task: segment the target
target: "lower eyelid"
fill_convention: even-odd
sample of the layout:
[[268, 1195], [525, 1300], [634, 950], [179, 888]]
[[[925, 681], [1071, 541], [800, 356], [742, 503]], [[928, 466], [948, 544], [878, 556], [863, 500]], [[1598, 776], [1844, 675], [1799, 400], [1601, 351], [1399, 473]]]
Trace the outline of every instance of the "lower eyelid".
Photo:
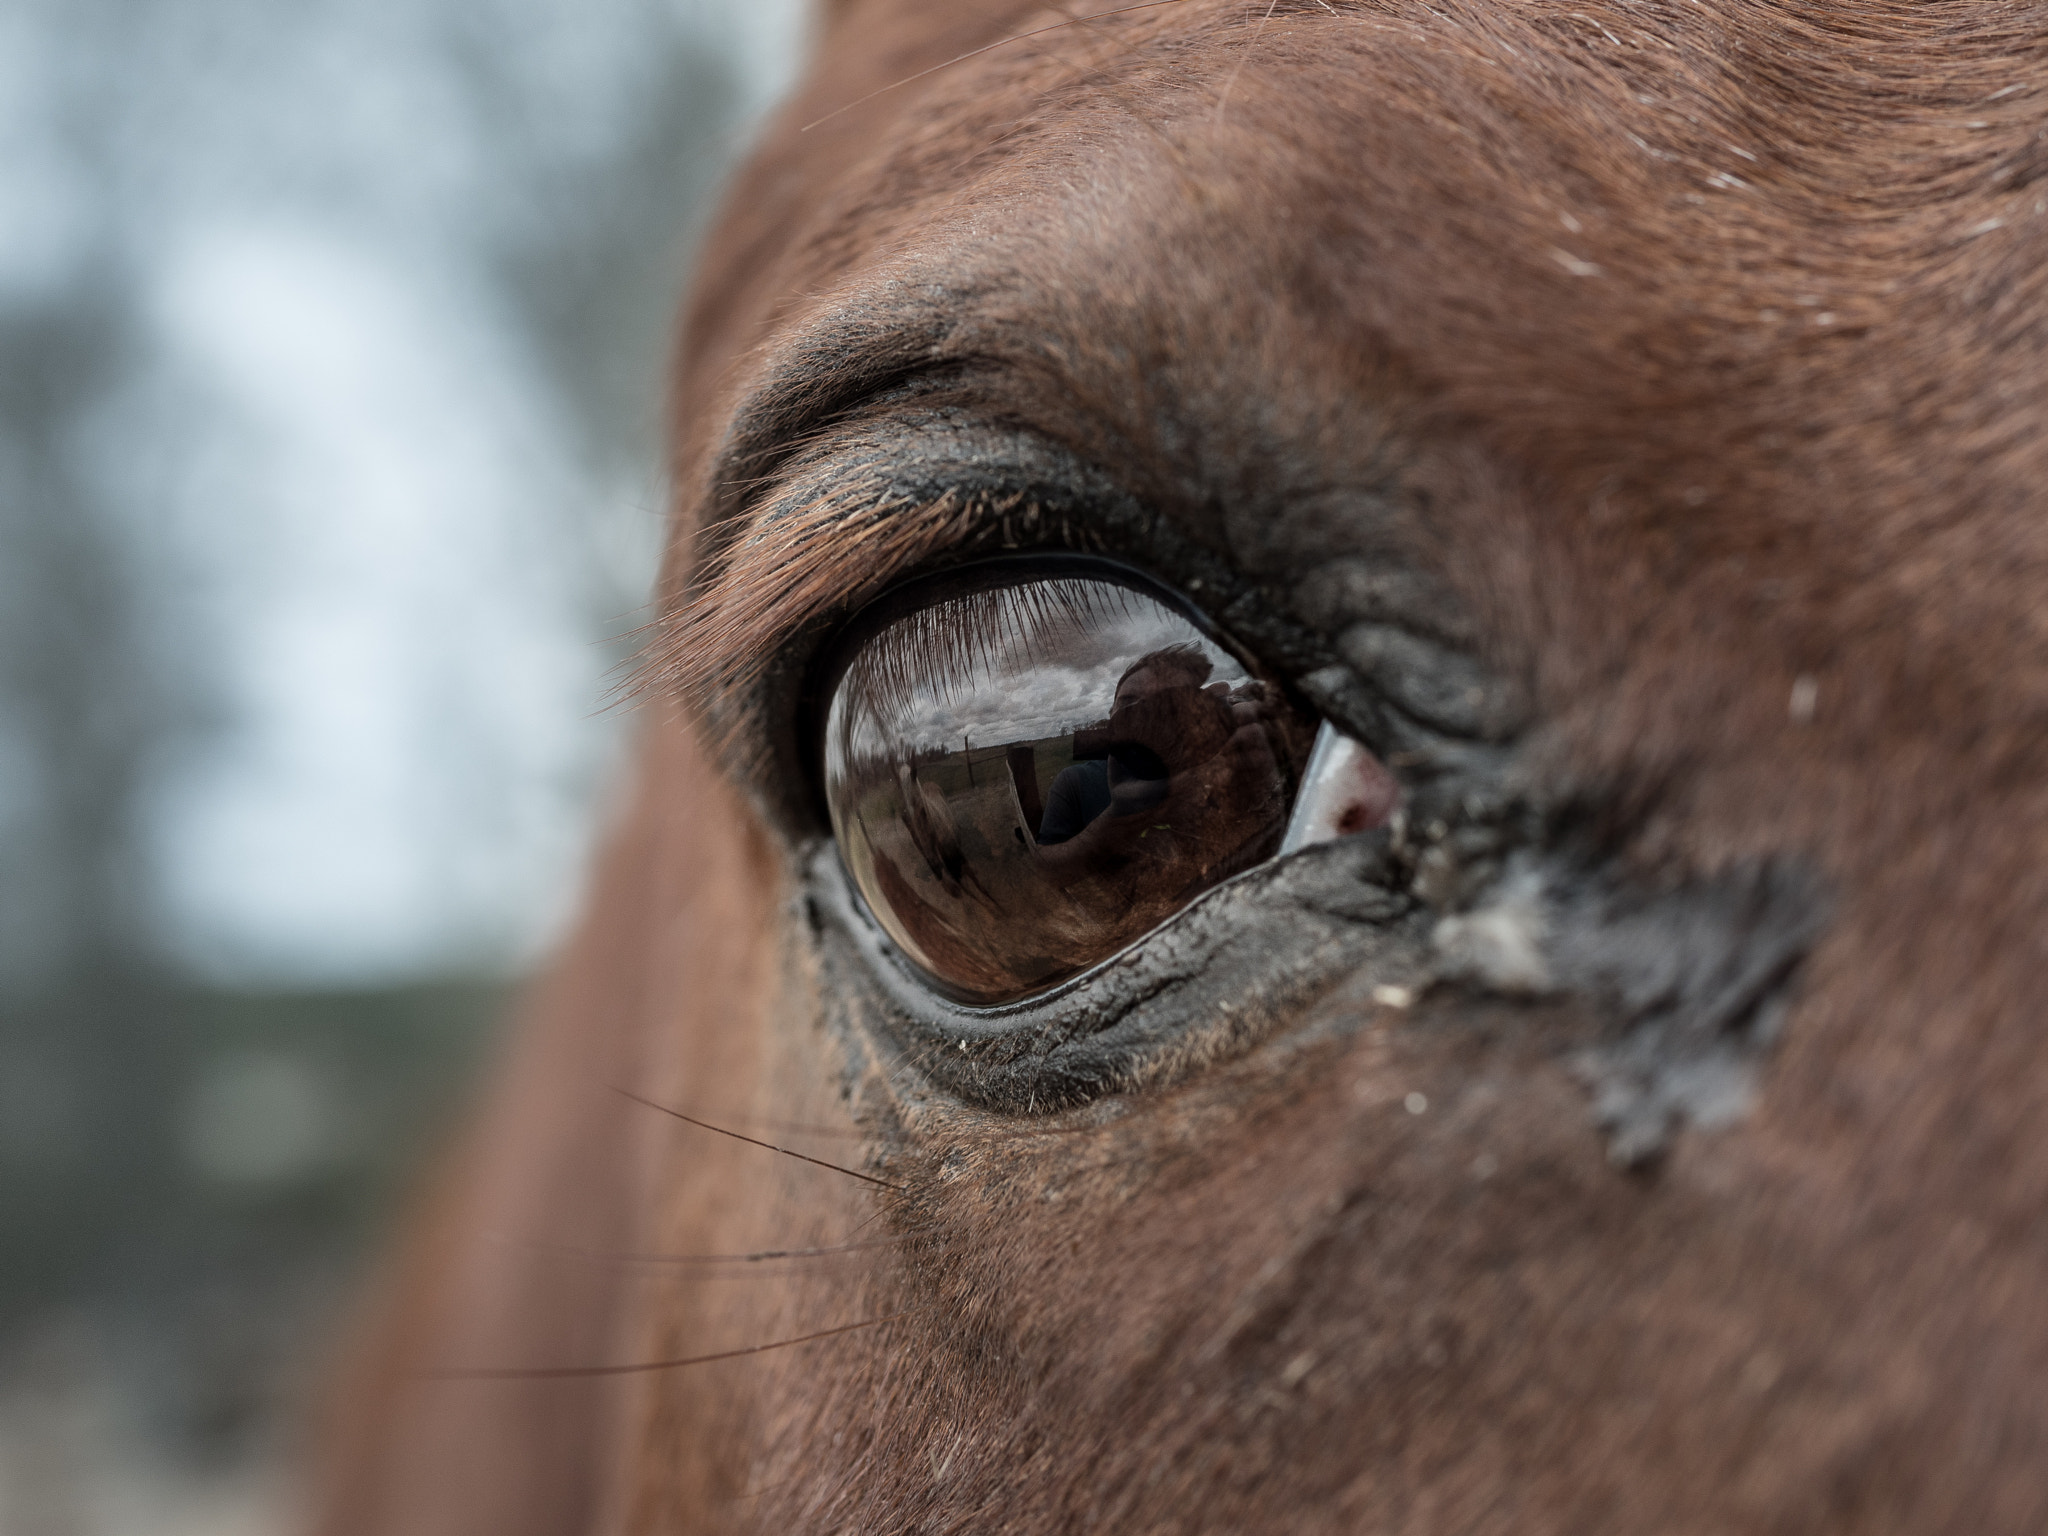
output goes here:
[[1323, 995], [1369, 960], [1372, 981], [1421, 987], [1428, 967], [1428, 913], [1416, 905], [1384, 837], [1340, 839], [1266, 862], [1213, 888], [1116, 955], [1046, 993], [1006, 1005], [974, 1006], [948, 1002], [917, 978], [867, 912], [829, 844], [822, 845], [810, 871], [814, 922], [824, 946], [823, 994], [838, 1028], [884, 1041], [927, 1082], [967, 1102], [998, 1113], [1048, 1112], [1143, 1084], [1155, 1087], [1255, 1042], [1307, 1000]]

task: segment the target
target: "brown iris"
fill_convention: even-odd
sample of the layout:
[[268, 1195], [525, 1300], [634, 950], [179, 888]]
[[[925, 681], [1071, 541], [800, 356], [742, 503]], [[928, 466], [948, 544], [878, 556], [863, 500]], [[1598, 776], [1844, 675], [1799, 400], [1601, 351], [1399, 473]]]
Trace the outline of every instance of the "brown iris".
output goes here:
[[1058, 982], [1117, 952], [1214, 884], [1270, 856], [1279, 846], [1307, 739], [1306, 728], [1274, 689], [1163, 594], [1099, 565], [1044, 564], [970, 572], [895, 594], [860, 616], [840, 651], [824, 732], [825, 793], [842, 856], [869, 908], [901, 949], [951, 995], [980, 1004], [1010, 1000]]

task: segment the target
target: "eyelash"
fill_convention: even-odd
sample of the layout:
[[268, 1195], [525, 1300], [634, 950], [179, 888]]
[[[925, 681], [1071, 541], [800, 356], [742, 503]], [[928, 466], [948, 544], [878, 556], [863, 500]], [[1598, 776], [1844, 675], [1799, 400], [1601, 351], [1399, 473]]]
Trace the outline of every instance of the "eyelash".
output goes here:
[[[1248, 651], [1199, 608], [1143, 567], [1126, 561], [1056, 545], [1037, 548], [1007, 549], [996, 555], [971, 556], [907, 574], [854, 613], [842, 618], [803, 652], [804, 682], [798, 705], [798, 728], [807, 758], [817, 759], [834, 679], [863, 638], [894, 612], [909, 613], [937, 602], [946, 590], [970, 591], [982, 575], [998, 573], [1006, 577], [1042, 576], [1046, 578], [1107, 576], [1140, 592], [1155, 592], [1230, 652], [1243, 655]], [[928, 669], [964, 658], [985, 639], [952, 622], [942, 621], [932, 627], [930, 654], [919, 658]], [[823, 791], [814, 781], [812, 788], [821, 807]]]

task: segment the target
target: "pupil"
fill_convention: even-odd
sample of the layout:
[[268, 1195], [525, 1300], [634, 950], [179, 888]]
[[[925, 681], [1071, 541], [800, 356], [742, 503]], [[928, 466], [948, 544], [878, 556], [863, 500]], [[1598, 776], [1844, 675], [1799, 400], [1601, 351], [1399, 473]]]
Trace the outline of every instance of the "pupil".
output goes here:
[[948, 993], [971, 1002], [1005, 1001], [1051, 985], [1115, 953], [1208, 888], [1278, 850], [1307, 736], [1278, 693], [1168, 601], [1122, 578], [986, 574], [890, 600], [880, 613], [857, 620], [825, 721], [825, 789], [842, 856], [867, 905], [898, 946]]

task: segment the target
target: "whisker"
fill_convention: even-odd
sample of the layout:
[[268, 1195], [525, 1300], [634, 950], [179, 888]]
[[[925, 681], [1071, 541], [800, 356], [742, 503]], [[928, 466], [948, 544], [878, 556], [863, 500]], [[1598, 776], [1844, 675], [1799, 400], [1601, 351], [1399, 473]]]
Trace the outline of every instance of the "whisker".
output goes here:
[[824, 1160], [709, 1123], [621, 1087], [614, 1086], [614, 1091], [628, 1099], [692, 1125], [762, 1149], [768, 1150], [893, 1191], [900, 1191], [901, 1186], [857, 1170]]
[[451, 1368], [419, 1372], [420, 1380], [492, 1380], [596, 1378], [668, 1370], [735, 1359], [799, 1345], [889, 1323], [920, 1309], [909, 1309], [795, 1337], [714, 1353], [665, 1360], [606, 1365], [520, 1368], [509, 1367]]
[[871, 1133], [856, 1126], [829, 1127], [800, 1122], [783, 1121], [750, 1117], [730, 1122], [753, 1131], [773, 1132], [834, 1140], [865, 1141], [874, 1139]]
[[1067, 19], [1061, 22], [997, 40], [900, 79], [866, 94], [804, 125], [797, 131], [806, 132], [884, 94], [998, 48], [1082, 23], [1178, 3], [1182, 0], [1143, 0], [1143, 2]]
[[565, 1244], [497, 1238], [501, 1245], [529, 1251], [619, 1265], [688, 1266], [724, 1266], [807, 1259], [846, 1254], [895, 1245], [908, 1240], [909, 1233], [884, 1237], [860, 1239], [832, 1245], [721, 1254], [692, 1254], [606, 1251]]

